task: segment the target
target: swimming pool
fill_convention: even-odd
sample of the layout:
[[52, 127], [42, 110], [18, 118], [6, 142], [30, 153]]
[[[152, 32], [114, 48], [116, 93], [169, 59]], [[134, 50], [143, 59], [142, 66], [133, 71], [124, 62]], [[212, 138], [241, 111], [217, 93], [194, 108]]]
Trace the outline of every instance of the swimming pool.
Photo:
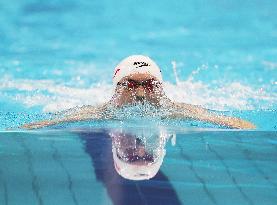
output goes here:
[[112, 143], [108, 133], [114, 130], [93, 129], [84, 131], [59, 131], [16, 133], [0, 133], [1, 156], [0, 165], [0, 178], [1, 182], [0, 191], [0, 204], [7, 204], [122, 204], [263, 204], [272, 205], [276, 204], [277, 181], [276, 174], [276, 159], [277, 149], [276, 132], [264, 132], [258, 131], [248, 132], [226, 131], [177, 131], [176, 141], [168, 140], [165, 146], [166, 154], [160, 169], [156, 176], [150, 180], [136, 181], [124, 179], [115, 171], [112, 153]]
[[[146, 1], [91, 1], [83, 0], [57, 1], [14, 0], [0, 4], [0, 140], [0, 204], [92, 204], [119, 204], [123, 202], [129, 203], [130, 197], [135, 197], [131, 204], [167, 204], [168, 200], [173, 204], [276, 204], [277, 193], [276, 189], [277, 85], [277, 44], [276, 15], [277, 3], [273, 1], [208, 1], [197, 0], [191, 1], [161, 1], [157, 3]], [[109, 133], [118, 127], [139, 130], [149, 128], [149, 121], [139, 122], [131, 120], [78, 123], [58, 126], [36, 132], [14, 131], [6, 131], [6, 128], [16, 127], [21, 124], [49, 117], [51, 113], [86, 104], [96, 105], [107, 101], [111, 96], [113, 91], [112, 80], [113, 68], [122, 58], [134, 54], [143, 54], [151, 56], [161, 68], [165, 82], [165, 93], [175, 101], [196, 104], [251, 121], [257, 125], [257, 130], [251, 131], [226, 130], [210, 124], [193, 121], [152, 122], [151, 126], [164, 129], [176, 134], [176, 146], [171, 145], [171, 139], [166, 144], [166, 154], [157, 177], [149, 181], [137, 182], [126, 180], [117, 175], [112, 165]], [[99, 153], [108, 158], [95, 158]], [[110, 184], [109, 177], [115, 178], [114, 184]], [[119, 191], [114, 193], [113, 186]], [[95, 148], [94, 143], [101, 145]]]

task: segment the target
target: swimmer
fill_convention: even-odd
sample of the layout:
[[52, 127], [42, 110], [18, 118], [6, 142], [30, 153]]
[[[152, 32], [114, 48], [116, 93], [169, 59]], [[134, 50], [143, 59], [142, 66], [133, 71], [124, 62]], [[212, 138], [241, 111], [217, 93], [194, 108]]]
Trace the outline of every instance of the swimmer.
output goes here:
[[91, 120], [112, 119], [116, 118], [110, 110], [119, 109], [125, 106], [132, 106], [132, 105], [148, 103], [161, 110], [166, 110], [167, 115], [162, 118], [169, 119], [186, 119], [197, 120], [211, 123], [226, 127], [240, 129], [254, 129], [255, 125], [250, 122], [237, 118], [215, 113], [208, 110], [200, 106], [190, 104], [175, 102], [171, 100], [166, 96], [164, 91], [161, 70], [153, 60], [146, 56], [140, 55], [134, 55], [126, 58], [119, 63], [114, 70], [113, 81], [115, 88], [114, 94], [110, 100], [102, 105], [96, 106], [87, 105], [79, 108], [75, 108], [64, 112], [62, 116], [52, 119], [23, 125], [21, 128], [28, 129], [36, 129], [67, 122], [71, 122]]

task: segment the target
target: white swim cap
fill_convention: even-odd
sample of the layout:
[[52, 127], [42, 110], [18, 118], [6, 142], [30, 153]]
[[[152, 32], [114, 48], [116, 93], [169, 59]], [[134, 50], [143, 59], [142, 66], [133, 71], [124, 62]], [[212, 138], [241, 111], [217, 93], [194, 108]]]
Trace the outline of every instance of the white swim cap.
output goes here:
[[115, 86], [122, 78], [123, 78], [129, 75], [137, 73], [147, 73], [154, 77], [161, 82], [162, 80], [161, 70], [160, 69], [154, 61], [147, 56], [139, 55], [132, 55], [122, 60], [116, 67], [114, 71], [113, 82]]

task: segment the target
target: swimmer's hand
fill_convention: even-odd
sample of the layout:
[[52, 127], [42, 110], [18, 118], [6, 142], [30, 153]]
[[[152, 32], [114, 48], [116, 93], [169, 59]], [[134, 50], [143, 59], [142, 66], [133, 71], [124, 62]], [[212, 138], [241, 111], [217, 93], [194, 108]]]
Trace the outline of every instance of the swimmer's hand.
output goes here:
[[37, 129], [53, 125], [57, 124], [60, 122], [53, 120], [48, 120], [50, 121], [44, 120], [46, 121], [42, 121], [26, 124], [23, 125], [19, 128], [24, 129]]
[[192, 105], [183, 103], [172, 103], [171, 106], [172, 106], [174, 111], [170, 117], [177, 118], [185, 118], [203, 121], [212, 123], [232, 128], [239, 129], [255, 129], [256, 127], [255, 125], [248, 121], [233, 117], [226, 116], [210, 112], [210, 111], [199, 106]]

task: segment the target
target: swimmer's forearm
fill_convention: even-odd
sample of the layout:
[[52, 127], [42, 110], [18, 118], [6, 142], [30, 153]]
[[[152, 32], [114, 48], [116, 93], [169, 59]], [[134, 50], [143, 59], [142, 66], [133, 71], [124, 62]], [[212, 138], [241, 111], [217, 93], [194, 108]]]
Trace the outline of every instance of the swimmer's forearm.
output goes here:
[[232, 128], [243, 129], [255, 129], [256, 127], [255, 125], [248, 121], [243, 120], [238, 118], [221, 115], [214, 113], [213, 113], [208, 110], [201, 107], [183, 103], [177, 103], [179, 104], [174, 104], [175, 109], [183, 111], [174, 115], [177, 117], [181, 117], [203, 121], [212, 123]]
[[68, 122], [76, 122], [80, 121], [89, 120], [89, 118], [88, 117], [76, 116], [67, 116], [69, 117], [58, 119], [48, 120], [42, 121], [26, 124], [20, 127], [20, 128], [27, 129], [38, 129], [55, 125]]
[[23, 129], [39, 129], [45, 127], [51, 126], [59, 123], [58, 121], [52, 120], [47, 121], [45, 120], [46, 121], [32, 122], [34, 123], [25, 124], [18, 128]]
[[248, 121], [233, 117], [226, 116], [222, 115], [217, 115], [209, 113], [210, 114], [208, 114], [204, 116], [199, 117], [199, 120], [205, 121], [232, 128], [241, 129], [255, 129], [256, 127], [254, 124]]
[[99, 107], [89, 106], [84, 106], [80, 108], [68, 110], [69, 111], [65, 111], [65, 114], [59, 118], [57, 118], [50, 120], [41, 121], [28, 124], [26, 124], [20, 127], [22, 129], [37, 129], [41, 128], [69, 122], [74, 122], [90, 120], [105, 119], [110, 118], [110, 116], [104, 116], [103, 113], [105, 113], [106, 108], [108, 104], [103, 105]]
[[41, 121], [23, 125], [19, 128], [26, 129], [38, 129], [55, 125], [65, 123], [75, 122], [82, 121], [90, 120], [107, 119], [111, 117], [109, 116], [104, 116], [103, 114], [103, 110], [97, 110], [99, 111], [91, 110], [81, 110], [81, 112], [76, 113], [59, 118], [57, 118], [50, 120]]

